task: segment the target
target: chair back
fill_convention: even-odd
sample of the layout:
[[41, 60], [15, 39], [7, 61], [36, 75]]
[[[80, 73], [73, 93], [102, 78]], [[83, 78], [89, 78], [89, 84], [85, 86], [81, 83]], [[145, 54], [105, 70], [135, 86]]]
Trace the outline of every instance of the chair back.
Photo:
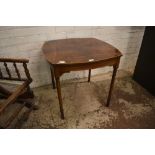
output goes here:
[[[29, 81], [31, 84], [32, 80], [32, 79], [30, 75], [29, 71], [27, 67], [27, 63], [30, 61], [27, 59], [21, 59], [5, 58], [0, 58], [0, 79], [2, 80], [6, 80], [21, 81]], [[22, 64], [22, 66], [23, 66], [26, 77], [27, 78], [22, 77], [20, 72], [17, 66], [19, 66], [16, 64]], [[6, 73], [4, 74], [2, 70], [2, 66], [4, 70], [5, 68]], [[12, 67], [11, 68], [9, 67], [11, 63]], [[15, 73], [13, 76], [13, 72]], [[17, 76], [14, 76], [15, 75]]]

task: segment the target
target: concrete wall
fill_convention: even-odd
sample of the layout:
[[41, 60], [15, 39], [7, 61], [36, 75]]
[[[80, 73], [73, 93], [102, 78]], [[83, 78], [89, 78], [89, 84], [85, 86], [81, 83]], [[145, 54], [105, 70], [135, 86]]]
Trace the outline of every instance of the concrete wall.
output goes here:
[[[35, 87], [51, 83], [50, 72], [49, 67], [47, 63], [44, 58], [41, 48], [44, 42], [48, 40], [61, 39], [65, 38], [86, 37], [94, 37], [105, 41], [113, 45], [119, 49], [124, 55], [121, 60], [120, 69], [123, 69], [133, 71], [134, 69], [142, 39], [144, 32], [144, 27], [117, 27], [111, 26], [113, 27], [97, 26], [67, 26], [69, 27], [63, 26], [59, 27], [55, 26], [35, 27], [4, 27], [0, 26], [0, 57], [9, 57], [22, 58], [26, 58], [30, 59], [29, 69], [33, 79], [34, 80], [31, 86]], [[72, 72], [69, 74], [64, 74], [61, 79], [78, 78], [87, 76], [87, 71], [83, 71], [79, 72]], [[109, 71], [110, 69], [108, 66], [107, 68], [97, 69], [92, 71], [92, 75], [98, 74]]]

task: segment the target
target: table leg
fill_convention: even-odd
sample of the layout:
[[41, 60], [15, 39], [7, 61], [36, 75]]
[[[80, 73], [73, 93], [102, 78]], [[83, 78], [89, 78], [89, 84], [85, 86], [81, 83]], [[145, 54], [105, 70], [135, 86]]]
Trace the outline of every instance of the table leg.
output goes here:
[[53, 89], [55, 89], [56, 88], [55, 83], [55, 77], [54, 72], [52, 67], [50, 67], [51, 72], [52, 82]]
[[60, 81], [60, 77], [56, 77], [56, 81], [57, 91], [59, 102], [60, 110], [61, 114], [61, 118], [64, 119], [64, 113], [62, 100], [61, 91]]
[[114, 67], [113, 65], [113, 73], [111, 81], [110, 88], [109, 92], [106, 106], [108, 107], [110, 103], [111, 96], [114, 84], [116, 74], [118, 66], [119, 65], [115, 65]]
[[88, 78], [88, 82], [90, 82], [91, 73], [91, 69], [89, 69]]

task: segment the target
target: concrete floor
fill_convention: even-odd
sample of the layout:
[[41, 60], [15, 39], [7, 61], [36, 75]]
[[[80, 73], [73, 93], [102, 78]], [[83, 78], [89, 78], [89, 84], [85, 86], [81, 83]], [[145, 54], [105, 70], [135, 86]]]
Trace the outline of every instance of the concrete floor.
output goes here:
[[64, 106], [65, 116], [66, 120], [61, 120], [60, 116], [59, 107], [56, 90], [52, 89], [51, 85], [46, 86], [33, 89], [38, 102], [39, 110], [31, 111], [29, 118], [26, 122], [18, 123], [18, 128], [85, 128], [148, 128], [155, 128], [155, 98], [139, 85], [131, 79], [131, 74], [124, 71], [118, 71], [117, 77], [114, 88], [110, 106], [109, 108], [105, 107], [108, 91], [110, 80], [111, 73], [96, 76], [92, 77], [91, 81], [89, 84], [86, 79], [78, 79], [62, 81], [62, 93]]

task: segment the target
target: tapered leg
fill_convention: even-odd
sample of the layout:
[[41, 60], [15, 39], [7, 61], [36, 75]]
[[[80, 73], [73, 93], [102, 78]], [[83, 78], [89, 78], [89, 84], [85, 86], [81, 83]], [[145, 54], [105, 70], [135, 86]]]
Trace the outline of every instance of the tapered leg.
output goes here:
[[56, 79], [57, 92], [59, 101], [60, 110], [61, 114], [61, 118], [64, 119], [64, 113], [62, 99], [61, 92], [60, 79], [58, 76]]
[[53, 89], [55, 89], [56, 88], [55, 83], [55, 77], [54, 72], [52, 67], [50, 67], [51, 72], [52, 82]]
[[115, 65], [114, 67], [113, 65], [113, 70], [114, 68], [112, 77], [111, 81], [110, 88], [109, 92], [106, 106], [108, 107], [110, 103], [111, 96], [114, 84], [116, 74], [118, 66], [119, 65]]
[[88, 82], [90, 82], [91, 74], [91, 69], [89, 69], [88, 78]]

